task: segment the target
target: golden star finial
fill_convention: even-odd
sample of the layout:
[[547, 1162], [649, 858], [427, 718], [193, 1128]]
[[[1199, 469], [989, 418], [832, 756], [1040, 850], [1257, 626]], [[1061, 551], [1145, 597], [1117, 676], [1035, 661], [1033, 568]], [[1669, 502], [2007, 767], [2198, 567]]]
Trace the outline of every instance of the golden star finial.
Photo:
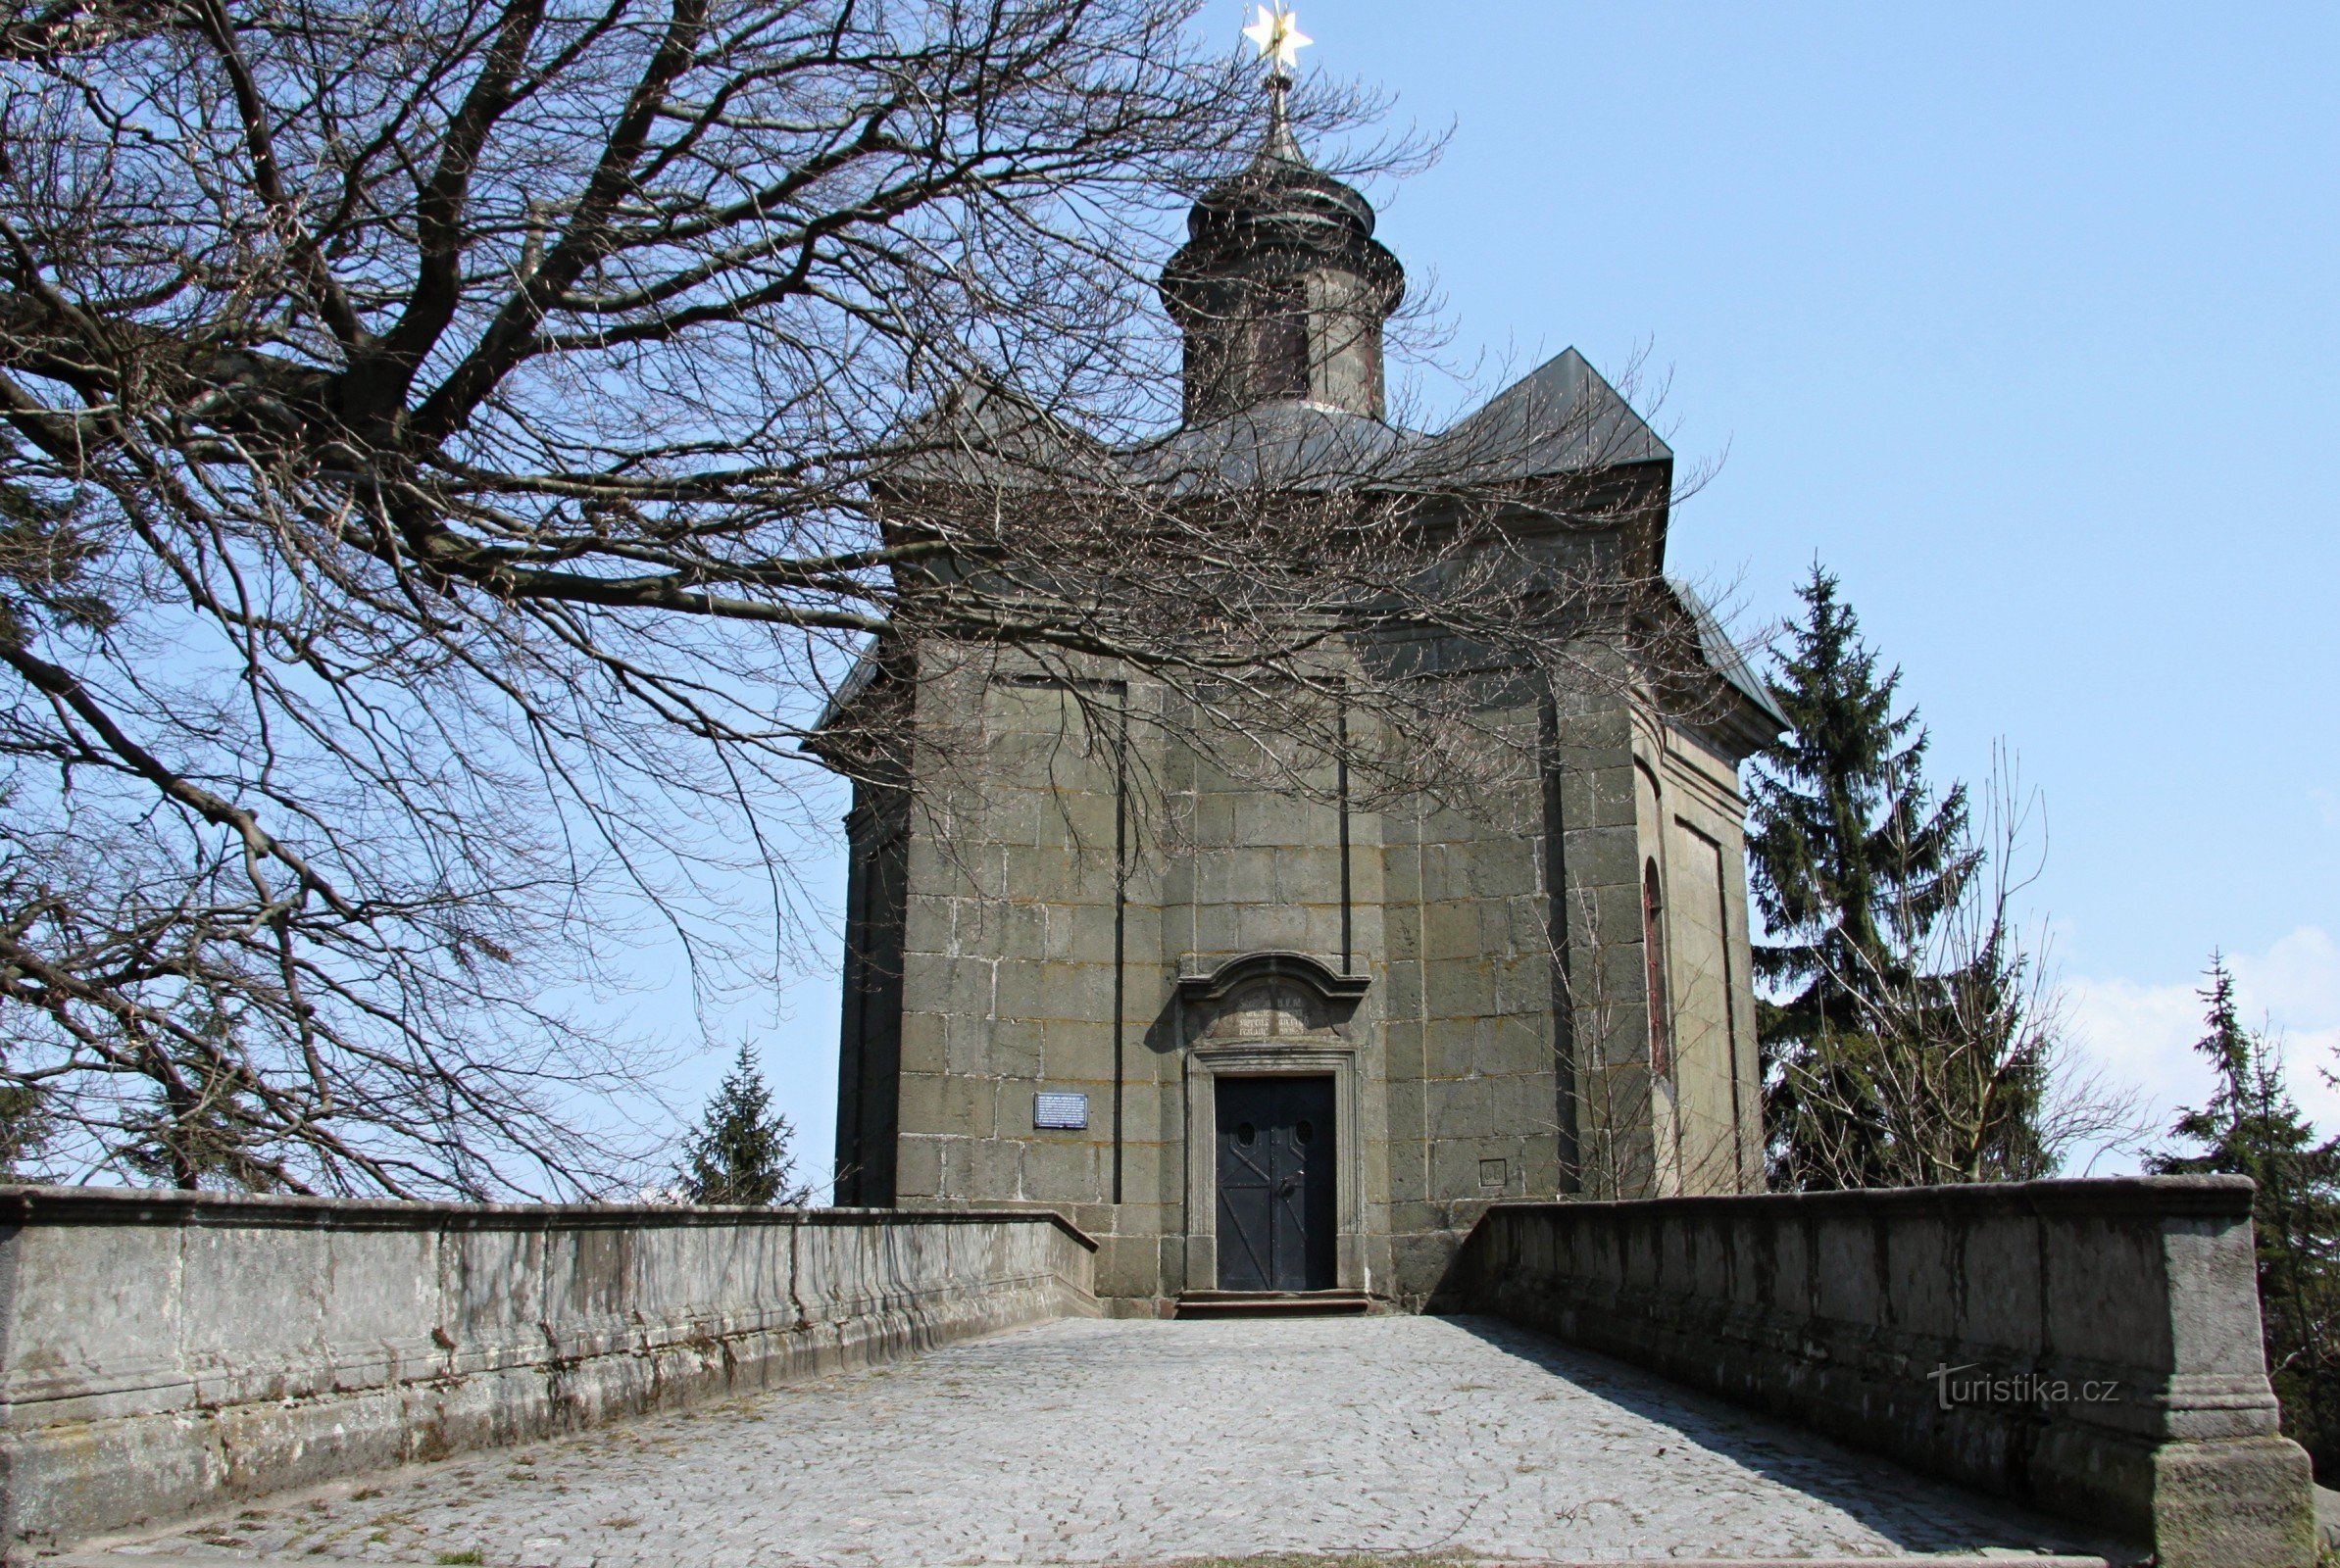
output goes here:
[[1313, 39], [1299, 30], [1296, 16], [1281, 0], [1277, 0], [1272, 10], [1265, 4], [1256, 6], [1257, 20], [1243, 30], [1245, 36], [1256, 44], [1262, 58], [1272, 57], [1274, 69], [1279, 74], [1288, 74], [1296, 69], [1298, 50], [1313, 43]]

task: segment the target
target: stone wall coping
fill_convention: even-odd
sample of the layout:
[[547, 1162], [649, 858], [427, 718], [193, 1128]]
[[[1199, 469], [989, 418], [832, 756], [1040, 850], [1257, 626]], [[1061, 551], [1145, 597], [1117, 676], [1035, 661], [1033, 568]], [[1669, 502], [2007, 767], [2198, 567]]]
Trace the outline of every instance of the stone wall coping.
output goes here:
[[207, 1191], [0, 1184], [0, 1225], [185, 1223], [190, 1224], [303, 1226], [345, 1229], [436, 1228], [464, 1229], [629, 1228], [651, 1223], [679, 1227], [735, 1226], [747, 1221], [778, 1226], [884, 1226], [1049, 1223], [1093, 1254], [1101, 1245], [1058, 1210], [1039, 1208], [779, 1208], [630, 1202], [511, 1203], [220, 1193]]
[[[2316, 1552], [2309, 1456], [2279, 1431], [2279, 1407], [2264, 1367], [2253, 1242], [2253, 1182], [2238, 1176], [2121, 1177], [1904, 1189], [1596, 1201], [1493, 1202], [1458, 1256], [1439, 1303], [1452, 1310], [1492, 1312], [1900, 1462], [2149, 1544], [2160, 1568], [2313, 1568]], [[1975, 1388], [1949, 1378], [1976, 1371]]]
[[1871, 1219], [1912, 1210], [1989, 1210], [2045, 1217], [2250, 1217], [2256, 1186], [2248, 1176], [2213, 1174], [2043, 1180], [2023, 1183], [1988, 1183], [1910, 1188], [1678, 1197], [1635, 1200], [1499, 1200], [1490, 1209], [1572, 1213], [1612, 1211], [1634, 1216], [1746, 1214], [1757, 1208], [1817, 1216], [1838, 1214]]
[[0, 1557], [16, 1563], [28, 1543], [48, 1547], [280, 1490], [527, 1441], [625, 1417], [879, 1364], [958, 1340], [1095, 1310], [1095, 1243], [1053, 1209], [805, 1210], [627, 1203], [469, 1203], [0, 1185]]

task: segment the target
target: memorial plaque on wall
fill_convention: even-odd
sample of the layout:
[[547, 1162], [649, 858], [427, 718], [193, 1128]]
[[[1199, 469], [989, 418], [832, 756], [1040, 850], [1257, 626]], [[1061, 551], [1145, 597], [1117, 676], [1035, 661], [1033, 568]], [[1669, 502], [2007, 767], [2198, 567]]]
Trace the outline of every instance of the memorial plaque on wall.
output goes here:
[[1088, 1098], [1086, 1094], [1042, 1092], [1034, 1095], [1033, 1125], [1036, 1129], [1079, 1130], [1088, 1127]]

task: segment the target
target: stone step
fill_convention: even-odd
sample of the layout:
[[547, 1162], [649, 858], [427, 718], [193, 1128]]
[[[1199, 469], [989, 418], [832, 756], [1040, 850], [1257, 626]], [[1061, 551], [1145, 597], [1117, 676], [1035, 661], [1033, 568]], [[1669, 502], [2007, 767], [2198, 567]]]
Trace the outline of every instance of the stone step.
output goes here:
[[1183, 1292], [1177, 1298], [1175, 1316], [1182, 1319], [1197, 1318], [1365, 1315], [1372, 1309], [1372, 1298], [1363, 1291], [1339, 1290], [1298, 1292], [1199, 1290]]

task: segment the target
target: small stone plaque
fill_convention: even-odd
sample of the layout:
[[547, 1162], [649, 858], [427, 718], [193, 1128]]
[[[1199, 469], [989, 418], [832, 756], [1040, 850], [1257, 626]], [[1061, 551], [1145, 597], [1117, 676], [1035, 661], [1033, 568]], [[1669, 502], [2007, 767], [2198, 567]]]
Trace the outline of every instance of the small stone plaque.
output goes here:
[[1088, 1096], [1080, 1093], [1044, 1093], [1034, 1095], [1033, 1124], [1036, 1129], [1079, 1130], [1088, 1127]]

